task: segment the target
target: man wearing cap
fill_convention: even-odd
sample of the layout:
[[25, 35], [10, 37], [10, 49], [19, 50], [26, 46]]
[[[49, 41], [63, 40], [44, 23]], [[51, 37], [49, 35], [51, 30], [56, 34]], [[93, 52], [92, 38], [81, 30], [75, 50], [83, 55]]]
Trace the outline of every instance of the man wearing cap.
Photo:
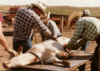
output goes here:
[[55, 38], [51, 36], [51, 33], [48, 28], [44, 25], [40, 19], [40, 17], [38, 17], [42, 14], [45, 15], [46, 14], [45, 11], [46, 5], [43, 3], [39, 2], [36, 4], [32, 3], [32, 7], [29, 7], [25, 8], [27, 7], [22, 7], [17, 10], [16, 14], [14, 30], [13, 37], [13, 46], [14, 50], [18, 51], [19, 46], [22, 46], [23, 48], [23, 53], [25, 53], [28, 49], [32, 47], [31, 37], [32, 31], [34, 24], [39, 30], [40, 28], [40, 30], [43, 34], [44, 35], [49, 38], [55, 39]]
[[[84, 17], [85, 17], [89, 16], [87, 17], [91, 16], [90, 11], [88, 10], [84, 10], [83, 12], [79, 12], [75, 13], [75, 12], [69, 16], [68, 23], [69, 24], [71, 23], [72, 25], [74, 23], [75, 24], [79, 18]], [[91, 41], [87, 41], [87, 43], [81, 47], [81, 49], [82, 51], [86, 51], [87, 48], [90, 42]], [[80, 40], [82, 37], [83, 36], [80, 36]], [[74, 26], [75, 28], [75, 25], [71, 26], [73, 27]], [[69, 25], [68, 25], [68, 26], [69, 26]]]
[[[87, 43], [87, 41], [96, 41], [97, 45], [95, 50], [94, 53], [93, 60], [91, 64], [91, 71], [98, 71], [98, 50], [100, 46], [100, 20], [94, 17], [83, 17], [79, 18], [75, 25], [75, 31], [72, 37], [68, 43], [68, 44], [63, 45], [65, 50], [75, 49], [78, 48], [83, 45]], [[81, 35], [82, 37], [80, 40]]]
[[0, 43], [5, 49], [9, 54], [16, 55], [17, 54], [14, 50], [9, 47], [4, 36], [2, 32], [2, 23], [3, 19], [1, 11], [0, 14]]
[[[90, 11], [89, 10], [85, 10], [84, 9], [83, 14], [81, 17], [91, 16]], [[90, 42], [91, 41], [87, 41], [87, 43], [81, 47], [82, 52], [83, 51], [86, 51], [88, 46]], [[83, 36], [79, 37], [82, 38], [82, 37]]]
[[[47, 27], [50, 31], [52, 36], [58, 38], [56, 37], [61, 37], [61, 34], [56, 24], [53, 20], [50, 20], [50, 11], [46, 16], [42, 16], [41, 19], [41, 20]], [[42, 38], [42, 42], [43, 41], [47, 39], [49, 38], [47, 38], [41, 33], [40, 32]]]

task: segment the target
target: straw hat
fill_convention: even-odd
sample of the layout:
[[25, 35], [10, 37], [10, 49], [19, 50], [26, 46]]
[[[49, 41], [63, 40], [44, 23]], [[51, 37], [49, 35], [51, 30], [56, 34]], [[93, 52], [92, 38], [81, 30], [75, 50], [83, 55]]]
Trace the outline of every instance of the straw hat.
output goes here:
[[67, 23], [68, 28], [71, 28], [72, 26], [71, 22], [72, 22], [74, 18], [79, 17], [81, 17], [83, 14], [83, 12], [76, 12], [78, 13], [75, 12], [73, 13], [70, 15], [69, 14], [68, 21], [68, 25]]
[[85, 10], [82, 12], [73, 12], [70, 16], [69, 14], [68, 21], [68, 25], [67, 23], [68, 28], [71, 28], [73, 24], [70, 23], [77, 17], [79, 17], [79, 19], [82, 15], [85, 16], [90, 16], [91, 15], [89, 10]]
[[46, 15], [45, 8], [46, 10], [46, 5], [44, 3], [38, 2], [39, 3], [34, 4], [36, 3], [33, 3], [30, 5], [38, 7], [43, 13], [43, 15]]
[[47, 22], [50, 17], [50, 11], [47, 15], [46, 13], [46, 16], [42, 16], [41, 14], [40, 18], [42, 22]]

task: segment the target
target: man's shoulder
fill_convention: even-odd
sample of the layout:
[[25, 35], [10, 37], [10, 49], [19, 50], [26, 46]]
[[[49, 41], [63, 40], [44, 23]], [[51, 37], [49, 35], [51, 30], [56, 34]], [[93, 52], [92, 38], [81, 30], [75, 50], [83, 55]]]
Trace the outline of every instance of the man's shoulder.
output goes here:
[[49, 20], [50, 23], [55, 24], [56, 24], [53, 20]]
[[20, 8], [19, 8], [17, 12], [21, 12], [28, 13], [34, 13], [34, 9], [33, 11], [30, 7], [22, 7]]
[[25, 9], [28, 7], [21, 7], [17, 10]]
[[26, 11], [30, 10], [34, 11], [30, 8], [32, 7], [21, 7], [17, 10], [21, 11], [19, 10], [26, 10]]
[[49, 25], [54, 27], [57, 26], [55, 22], [53, 20], [49, 20]]
[[98, 19], [95, 17], [82, 17], [79, 19], [85, 19], [89, 20], [94, 19]]

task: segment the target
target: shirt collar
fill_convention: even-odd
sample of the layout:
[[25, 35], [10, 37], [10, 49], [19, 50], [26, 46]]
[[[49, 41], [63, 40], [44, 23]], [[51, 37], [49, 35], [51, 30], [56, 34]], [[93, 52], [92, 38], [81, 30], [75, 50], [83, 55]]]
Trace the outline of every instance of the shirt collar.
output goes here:
[[28, 8], [27, 6], [27, 9], [34, 10], [33, 8], [29, 6]]

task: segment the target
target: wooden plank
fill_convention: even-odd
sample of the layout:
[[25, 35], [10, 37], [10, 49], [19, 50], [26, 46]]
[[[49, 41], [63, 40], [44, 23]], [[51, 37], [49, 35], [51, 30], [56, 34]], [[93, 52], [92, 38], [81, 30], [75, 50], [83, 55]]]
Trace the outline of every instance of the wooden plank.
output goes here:
[[63, 15], [61, 18], [61, 29], [60, 27], [61, 34], [63, 31], [63, 25], [64, 21], [63, 20]]
[[4, 36], [13, 36], [13, 30], [15, 29], [11, 28], [3, 28], [3, 32]]
[[61, 18], [62, 16], [67, 19], [68, 19], [68, 15], [66, 15], [54, 14], [51, 13], [50, 16], [50, 18], [54, 17]]
[[[29, 70], [42, 71], [66, 71], [76, 66], [78, 66], [82, 64], [87, 63], [87, 60], [88, 62], [90, 58], [91, 60], [92, 56], [79, 57], [78, 55], [78, 57], [74, 57], [70, 59], [69, 60], [71, 64], [71, 67], [62, 67], [64, 66], [60, 64], [56, 65], [52, 65], [48, 64], [47, 66], [47, 64], [45, 65], [37, 64], [25, 66], [20, 68], [16, 68], [15, 70], [18, 69], [23, 70], [23, 71], [27, 69]], [[14, 69], [12, 70], [13, 71], [14, 71]]]

